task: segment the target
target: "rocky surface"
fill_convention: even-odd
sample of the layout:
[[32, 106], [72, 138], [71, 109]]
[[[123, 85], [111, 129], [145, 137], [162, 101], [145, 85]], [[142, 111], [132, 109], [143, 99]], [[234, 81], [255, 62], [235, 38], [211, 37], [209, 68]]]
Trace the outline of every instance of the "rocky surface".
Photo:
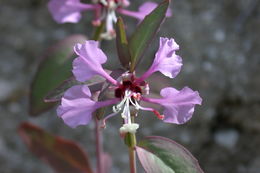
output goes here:
[[[158, 36], [174, 37], [181, 47], [179, 54], [183, 57], [184, 65], [180, 74], [173, 80], [161, 79], [165, 85], [173, 85], [179, 89], [187, 85], [200, 92], [203, 99], [203, 105], [198, 107], [194, 116], [189, 123], [179, 126], [163, 123], [148, 115], [139, 117], [138, 121], [141, 125], [139, 131], [140, 137], [148, 135], [161, 135], [173, 139], [187, 147], [199, 161], [206, 173], [258, 173], [260, 169], [260, 152], [258, 148], [260, 144], [260, 95], [259, 91], [260, 85], [260, 41], [259, 37], [260, 31], [260, 0], [223, 0], [215, 1], [211, 0], [181, 1], [173, 0], [171, 5], [174, 16], [166, 21]], [[0, 170], [4, 173], [29, 173], [33, 172], [42, 173], [51, 172], [51, 169], [29, 152], [18, 136], [16, 129], [22, 121], [29, 121], [55, 134], [78, 141], [85, 148], [90, 156], [94, 159], [93, 134], [93, 124], [73, 130], [66, 126], [55, 114], [54, 110], [32, 119], [28, 114], [28, 102], [29, 84], [37, 67], [41, 55], [49, 45], [74, 33], [90, 33], [89, 13], [85, 14], [83, 19], [78, 25], [70, 24], [58, 25], [52, 19], [46, 7], [47, 1], [33, 0], [2, 0], [0, 8], [0, 63], [0, 157]], [[104, 131], [105, 139], [105, 150], [114, 155], [113, 173], [124, 173], [128, 166], [127, 150], [118, 134], [120, 119], [115, 117]], [[149, 57], [146, 62], [141, 64], [145, 69], [151, 61], [158, 44], [156, 39], [145, 56]], [[114, 43], [108, 45], [105, 41], [102, 46], [109, 57], [115, 57]], [[129, 18], [128, 28], [131, 33], [137, 22]], [[111, 59], [110, 66], [114, 68], [118, 65], [115, 58]], [[140, 1], [132, 0], [132, 4], [140, 4]], [[152, 85], [158, 89], [164, 86]], [[131, 9], [137, 9], [136, 5], [132, 5]]]

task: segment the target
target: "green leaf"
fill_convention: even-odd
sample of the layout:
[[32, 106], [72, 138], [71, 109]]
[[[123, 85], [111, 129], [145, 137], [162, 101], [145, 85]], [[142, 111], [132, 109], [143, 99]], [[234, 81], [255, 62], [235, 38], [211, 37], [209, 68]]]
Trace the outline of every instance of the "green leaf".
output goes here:
[[129, 49], [131, 57], [131, 64], [130, 71], [133, 72], [136, 67], [136, 66], [140, 61], [145, 51], [151, 42], [153, 38], [159, 29], [161, 24], [165, 18], [167, 9], [168, 9], [169, 4], [169, 0], [165, 0], [165, 1], [158, 5], [150, 14], [146, 16], [142, 22], [139, 25], [134, 33], [130, 39], [129, 44]]
[[45, 98], [44, 96], [44, 101], [47, 102], [55, 102], [60, 101], [60, 100], [64, 94], [65, 91], [71, 87], [75, 85], [81, 85], [82, 83], [78, 81], [73, 77], [70, 78], [64, 81], [57, 87], [53, 90], [50, 91], [46, 96]]
[[73, 35], [63, 40], [46, 51], [46, 54], [42, 60], [39, 66], [31, 85], [30, 102], [30, 111], [29, 111], [31, 115], [36, 115], [49, 109], [55, 104], [53, 103], [45, 103], [44, 98], [48, 93], [60, 85], [64, 80], [68, 79], [71, 75], [72, 66], [71, 65], [73, 58], [74, 53], [73, 48], [76, 43], [81, 43], [85, 41], [87, 37], [80, 35]]
[[147, 173], [203, 173], [203, 172], [198, 163], [198, 162], [192, 155], [189, 151], [179, 144], [169, 139], [163, 137], [155, 136], [147, 137], [146, 136], [145, 140], [141, 141], [136, 148], [137, 153], [140, 161], [143, 167]]
[[29, 123], [24, 123], [19, 126], [18, 132], [20, 136], [29, 149], [43, 161], [50, 165], [56, 172], [61, 173], [71, 172], [76, 173], [93, 173], [88, 158], [86, 154], [75, 142], [61, 138], [62, 137], [57, 137], [46, 132], [40, 128], [36, 126]]
[[123, 67], [126, 67], [124, 68], [129, 69], [130, 55], [128, 48], [128, 43], [126, 35], [125, 28], [123, 21], [121, 17], [119, 17], [116, 24], [116, 43], [118, 55], [120, 61]]
[[60, 85], [56, 88], [48, 93], [46, 97], [44, 99], [45, 102], [55, 102], [60, 101], [60, 100], [66, 91], [68, 89], [72, 87], [72, 86], [79, 85], [87, 85], [92, 93], [96, 92], [101, 90], [104, 82], [105, 82], [105, 79], [100, 76], [94, 76], [93, 78], [85, 82], [81, 82], [77, 81], [74, 77], [72, 77], [66, 80]]

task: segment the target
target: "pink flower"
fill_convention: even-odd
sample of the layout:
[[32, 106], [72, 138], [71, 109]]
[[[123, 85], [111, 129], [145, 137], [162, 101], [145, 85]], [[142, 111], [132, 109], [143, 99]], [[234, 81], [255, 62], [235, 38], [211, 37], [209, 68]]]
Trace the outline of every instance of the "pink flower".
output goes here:
[[[80, 2], [80, 0], [51, 0], [48, 4], [48, 8], [52, 15], [55, 21], [59, 23], [67, 23], [65, 22], [73, 23], [77, 23], [81, 18], [81, 12], [91, 10], [94, 12], [94, 19], [91, 23], [95, 26], [99, 26], [104, 19], [106, 22], [106, 32], [102, 34], [102, 38], [111, 39], [115, 36], [115, 31], [113, 27], [113, 23], [117, 22], [116, 12], [129, 16], [136, 18], [141, 21], [148, 14], [155, 8], [156, 8], [157, 4], [152, 2], [146, 2], [140, 6], [139, 11], [135, 12], [124, 9], [126, 7], [130, 4], [128, 0], [92, 0], [94, 4], [88, 4]], [[169, 9], [167, 12], [167, 17], [171, 16], [171, 12]]]
[[78, 126], [79, 125], [84, 125], [89, 123], [92, 118], [92, 113], [97, 109], [104, 106], [117, 103], [119, 100], [118, 98], [103, 102], [96, 102], [92, 100], [91, 99], [91, 93], [88, 87], [84, 85], [76, 85], [78, 86], [74, 86], [67, 90], [63, 97], [61, 101], [61, 105], [59, 106], [57, 110], [57, 114], [63, 119], [66, 124], [73, 128]]
[[[182, 58], [175, 54], [179, 47], [174, 40], [175, 39], [160, 38], [160, 45], [155, 57], [154, 61], [150, 68], [140, 78], [136, 77], [134, 73], [125, 72], [118, 80], [113, 79], [110, 75], [106, 73], [102, 66], [106, 62], [107, 58], [106, 56], [98, 46], [98, 42], [94, 41], [88, 41], [84, 44], [78, 44], [73, 48], [78, 56], [73, 63], [73, 73], [76, 79], [82, 82], [87, 80], [96, 75], [100, 75], [112, 84], [110, 88], [114, 95], [112, 99], [104, 101], [94, 101], [91, 97], [90, 89], [85, 85], [81, 85], [74, 86], [66, 91], [57, 110], [58, 115], [63, 119], [65, 123], [71, 127], [88, 124], [92, 118], [92, 113], [97, 109], [106, 106], [113, 105], [113, 113], [104, 118], [103, 122], [115, 115], [120, 114], [124, 121], [123, 125], [120, 129], [120, 133], [132, 132], [130, 133], [135, 133], [139, 125], [131, 121], [131, 111], [136, 110], [136, 111], [140, 110], [151, 111], [160, 119], [168, 123], [182, 124], [188, 121], [192, 116], [195, 105], [201, 104], [202, 100], [197, 91], [194, 91], [187, 87], [185, 87], [180, 91], [170, 87], [162, 89], [160, 93], [163, 98], [150, 98], [146, 96], [149, 94], [149, 84], [144, 80], [155, 72], [158, 71], [168, 77], [173, 78], [179, 73], [182, 65]], [[140, 102], [142, 101], [161, 105], [164, 108], [163, 115], [153, 108], [140, 106]]]

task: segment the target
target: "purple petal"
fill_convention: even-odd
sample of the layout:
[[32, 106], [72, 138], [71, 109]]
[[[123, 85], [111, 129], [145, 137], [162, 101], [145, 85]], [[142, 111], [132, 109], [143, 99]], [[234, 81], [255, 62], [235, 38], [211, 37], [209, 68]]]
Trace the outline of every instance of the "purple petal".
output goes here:
[[67, 98], [65, 99], [70, 100], [80, 98], [91, 98], [91, 92], [89, 88], [85, 86], [81, 85], [76, 85], [76, 86], [69, 88], [64, 94], [63, 98]]
[[115, 99], [101, 102], [96, 102], [92, 100], [91, 99], [91, 94], [89, 88], [85, 85], [77, 85], [72, 87], [65, 92], [64, 96], [61, 101], [61, 105], [57, 108], [57, 113], [59, 117], [61, 117], [66, 124], [71, 127], [74, 128], [80, 125], [85, 125], [89, 123], [92, 118], [92, 114], [96, 109], [116, 103], [119, 100]]
[[141, 20], [147, 15], [153, 11], [158, 5], [157, 3], [151, 2], [146, 2], [144, 3], [140, 6], [138, 11], [141, 18], [140, 18]]
[[138, 79], [139, 81], [144, 80], [152, 74], [157, 71], [159, 71], [163, 74], [168, 77], [173, 78], [180, 72], [182, 64], [182, 60], [181, 57], [175, 54], [175, 51], [179, 49], [179, 45], [175, 42], [173, 38], [170, 39], [161, 37], [160, 40], [160, 45], [158, 50], [155, 56], [154, 62], [153, 63], [146, 73], [142, 74], [144, 75]]
[[96, 7], [93, 5], [84, 4], [80, 3], [80, 0], [51, 0], [48, 4], [48, 8], [56, 22], [59, 23], [65, 23], [67, 22], [72, 23], [76, 23], [80, 20], [81, 16], [80, 12], [84, 10], [93, 9]]
[[186, 122], [191, 118], [194, 111], [194, 108], [196, 104], [202, 105], [201, 104], [202, 100], [197, 91], [194, 91], [187, 87], [185, 87], [181, 90], [179, 91], [173, 88], [170, 87], [162, 89], [160, 93], [163, 98], [161, 99], [155, 99], [145, 98], [142, 100], [146, 101], [159, 104], [163, 106], [164, 107], [164, 111], [163, 113], [165, 117], [164, 122], [170, 123], [181, 124], [185, 123]]
[[72, 87], [65, 92], [64, 96], [61, 101], [61, 105], [58, 107], [57, 112], [58, 116], [60, 116], [64, 121], [67, 125], [73, 128], [77, 127], [79, 125], [88, 124], [92, 118], [92, 113], [96, 110], [95, 103], [95, 102], [90, 99], [91, 95], [89, 90], [87, 86], [79, 85]]
[[85, 42], [87, 43], [83, 44], [76, 44], [74, 48], [75, 53], [79, 56], [73, 62], [73, 69], [72, 71], [75, 77], [78, 81], [83, 82], [91, 78], [95, 75], [100, 75], [104, 77], [106, 79], [113, 84], [115, 84], [118, 82], [108, 75], [102, 67], [102, 63], [103, 64], [106, 62], [107, 58], [105, 54], [103, 52], [98, 46], [98, 42], [96, 41], [91, 40]]
[[129, 0], [121, 0], [121, 3], [123, 7], [128, 7], [130, 4]]
[[[136, 12], [127, 10], [120, 8], [119, 7], [118, 12], [120, 12], [122, 14], [136, 18], [140, 20], [140, 21], [144, 19], [146, 15], [147, 15], [153, 11], [158, 5], [157, 3], [151, 2], [146, 2], [144, 3], [140, 6], [138, 11]], [[166, 17], [170, 17], [172, 14], [171, 9], [168, 9], [166, 13]]]

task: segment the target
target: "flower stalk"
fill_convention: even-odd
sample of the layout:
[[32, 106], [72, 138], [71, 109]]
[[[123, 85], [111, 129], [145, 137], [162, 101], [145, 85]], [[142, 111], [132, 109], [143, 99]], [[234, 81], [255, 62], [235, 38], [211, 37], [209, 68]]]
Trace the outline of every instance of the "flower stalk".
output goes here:
[[[137, 172], [136, 169], [136, 158], [135, 147], [129, 147], [129, 161], [130, 169], [130, 173], [136, 173]], [[134, 133], [133, 135], [135, 136]]]
[[127, 133], [125, 136], [125, 144], [128, 146], [129, 160], [130, 173], [136, 173], [136, 153], [135, 149], [136, 143], [136, 138], [135, 133]]
[[[135, 133], [127, 133], [125, 136], [124, 141], [125, 139], [125, 144], [128, 146], [129, 158], [130, 173], [136, 173], [136, 153], [135, 149], [136, 145], [136, 137]], [[134, 117], [133, 115], [131, 116], [132, 122], [134, 122]], [[131, 113], [132, 115], [132, 112]]]
[[102, 173], [104, 172], [103, 167], [103, 163], [102, 156], [103, 152], [102, 137], [102, 133], [99, 131], [101, 131], [100, 124], [99, 120], [98, 120], [96, 116], [95, 121], [95, 135], [96, 151], [96, 157], [97, 161], [96, 165], [97, 173]]
[[[104, 108], [98, 108], [94, 114], [95, 120], [95, 138], [96, 156], [96, 172], [99, 173], [104, 173], [105, 170], [104, 169], [103, 151], [103, 138], [101, 130], [100, 120], [104, 115]], [[100, 93], [98, 92], [93, 95], [93, 99], [97, 101]]]

